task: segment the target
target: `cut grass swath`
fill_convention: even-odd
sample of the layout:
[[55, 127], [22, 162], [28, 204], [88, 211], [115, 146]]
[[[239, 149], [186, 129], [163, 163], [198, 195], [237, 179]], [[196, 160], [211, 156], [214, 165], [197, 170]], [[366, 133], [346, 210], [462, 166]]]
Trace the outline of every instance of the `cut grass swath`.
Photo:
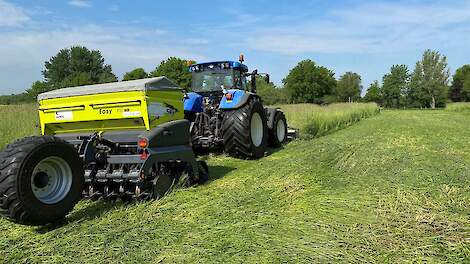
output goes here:
[[311, 138], [321, 136], [348, 126], [363, 119], [378, 114], [380, 109], [376, 103], [338, 103], [326, 106], [322, 106], [311, 104], [304, 104], [282, 105], [276, 106], [281, 108], [285, 113], [289, 125], [300, 130], [300, 134], [302, 138]]

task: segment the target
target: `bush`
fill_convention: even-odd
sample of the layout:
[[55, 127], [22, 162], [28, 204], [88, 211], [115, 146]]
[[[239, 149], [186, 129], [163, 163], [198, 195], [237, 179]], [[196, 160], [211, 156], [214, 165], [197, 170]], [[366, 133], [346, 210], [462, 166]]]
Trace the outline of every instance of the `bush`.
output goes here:
[[25, 93], [21, 93], [19, 94], [5, 95], [1, 95], [0, 98], [0, 105], [8, 105], [19, 104], [30, 103], [34, 102], [34, 99], [29, 94]]

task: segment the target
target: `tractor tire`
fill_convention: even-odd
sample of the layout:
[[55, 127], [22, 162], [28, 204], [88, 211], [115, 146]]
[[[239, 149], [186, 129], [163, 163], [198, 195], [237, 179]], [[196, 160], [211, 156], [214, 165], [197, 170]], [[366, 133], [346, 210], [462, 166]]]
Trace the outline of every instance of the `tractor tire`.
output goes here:
[[266, 113], [261, 103], [258, 98], [252, 98], [249, 102], [239, 109], [224, 111], [224, 117], [222, 123], [223, 143], [225, 152], [232, 156], [241, 158], [256, 159], [263, 157], [266, 149], [268, 134]]
[[7, 146], [5, 150], [0, 154], [0, 214], [12, 222], [28, 225], [44, 225], [64, 218], [73, 208], [81, 198], [84, 182], [83, 163], [73, 146], [58, 138], [51, 136], [36, 136], [21, 139]]
[[275, 114], [273, 123], [273, 127], [269, 130], [269, 146], [274, 147], [280, 147], [287, 139], [287, 122], [284, 113], [280, 111], [276, 111]]

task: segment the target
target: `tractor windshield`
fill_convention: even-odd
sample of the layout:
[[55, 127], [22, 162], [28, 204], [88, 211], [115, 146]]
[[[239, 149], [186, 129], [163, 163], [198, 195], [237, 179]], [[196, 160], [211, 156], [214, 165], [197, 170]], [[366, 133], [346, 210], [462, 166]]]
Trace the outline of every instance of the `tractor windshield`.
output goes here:
[[233, 80], [235, 76], [233, 69], [226, 69], [222, 70], [214, 69], [215, 70], [210, 70], [199, 72], [193, 72], [192, 79], [192, 90], [195, 92], [208, 92], [221, 91], [224, 89], [232, 89], [238, 86], [238, 79]]

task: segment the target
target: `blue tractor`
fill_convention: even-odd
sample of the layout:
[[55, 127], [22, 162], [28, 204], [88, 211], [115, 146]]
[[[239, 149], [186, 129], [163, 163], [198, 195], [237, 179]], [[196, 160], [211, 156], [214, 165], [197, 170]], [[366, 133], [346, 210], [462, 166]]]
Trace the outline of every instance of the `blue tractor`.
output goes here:
[[[189, 69], [192, 74], [192, 91], [185, 94], [184, 104], [185, 118], [191, 121], [191, 132], [193, 148], [198, 153], [204, 153], [215, 150], [221, 150], [235, 157], [251, 159], [256, 159], [264, 156], [267, 146], [279, 147], [287, 140], [288, 128], [284, 113], [277, 108], [265, 108], [260, 97], [256, 93], [256, 78], [261, 75], [255, 70], [249, 74], [247, 66], [243, 64], [243, 54], [238, 61], [221, 61], [193, 64]], [[269, 75], [265, 74], [264, 78], [269, 84]], [[250, 83], [246, 80], [250, 76]]]

